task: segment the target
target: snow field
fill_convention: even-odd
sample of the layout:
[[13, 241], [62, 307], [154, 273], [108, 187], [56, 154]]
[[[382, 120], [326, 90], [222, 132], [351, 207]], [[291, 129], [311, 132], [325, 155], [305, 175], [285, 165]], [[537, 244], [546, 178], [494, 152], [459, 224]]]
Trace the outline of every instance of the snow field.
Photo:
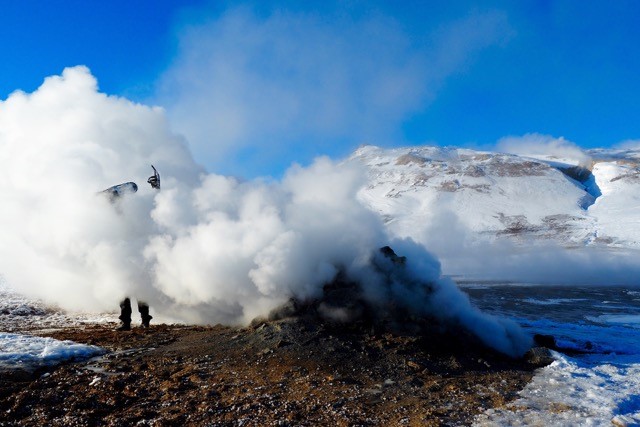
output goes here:
[[595, 360], [587, 361], [573, 359], [555, 352], [556, 361], [539, 371], [520, 394], [520, 398], [510, 404], [504, 409], [488, 411], [476, 419], [475, 425], [479, 427], [490, 426], [546, 426], [550, 427], [583, 426], [600, 426], [609, 425], [630, 426], [640, 424], [640, 359], [639, 355], [614, 357], [606, 356], [607, 362]]

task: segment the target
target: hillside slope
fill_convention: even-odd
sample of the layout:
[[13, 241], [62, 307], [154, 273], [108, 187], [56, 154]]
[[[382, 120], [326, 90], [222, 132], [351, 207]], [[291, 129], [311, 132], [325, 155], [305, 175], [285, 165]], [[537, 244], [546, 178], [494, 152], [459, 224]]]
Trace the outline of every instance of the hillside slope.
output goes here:
[[588, 154], [593, 158], [590, 165], [578, 165], [578, 160], [554, 158], [550, 156], [523, 156], [445, 147], [419, 147], [384, 149], [373, 146], [362, 146], [348, 160], [365, 164], [369, 174], [369, 185], [360, 192], [362, 202], [382, 216], [391, 234], [400, 237], [410, 236], [424, 244], [435, 228], [446, 227], [453, 223], [471, 239], [506, 239], [520, 243], [553, 242], [565, 247], [595, 246], [633, 248], [640, 248], [640, 222], [638, 218], [640, 179], [639, 153], [632, 151], [591, 150]]

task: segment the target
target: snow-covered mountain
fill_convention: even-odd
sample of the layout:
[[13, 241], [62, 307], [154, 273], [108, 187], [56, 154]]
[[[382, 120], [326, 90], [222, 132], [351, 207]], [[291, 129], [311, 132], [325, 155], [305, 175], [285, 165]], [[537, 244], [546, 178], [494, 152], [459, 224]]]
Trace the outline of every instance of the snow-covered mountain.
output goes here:
[[536, 155], [527, 156], [444, 147], [418, 147], [387, 149], [371, 146], [362, 146], [348, 160], [365, 164], [369, 173], [369, 185], [360, 192], [361, 201], [382, 215], [391, 233], [401, 237], [409, 236], [426, 244], [435, 228], [450, 227], [464, 230], [467, 236], [479, 239], [506, 239], [518, 242], [555, 242], [567, 247], [595, 246], [640, 248], [640, 151], [593, 150], [586, 152], [588, 160]]

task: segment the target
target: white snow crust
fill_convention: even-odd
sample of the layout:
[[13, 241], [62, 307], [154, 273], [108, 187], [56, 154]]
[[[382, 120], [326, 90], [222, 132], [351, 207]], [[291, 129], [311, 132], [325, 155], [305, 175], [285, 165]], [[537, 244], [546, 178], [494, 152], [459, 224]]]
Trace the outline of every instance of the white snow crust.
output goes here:
[[539, 371], [520, 394], [520, 398], [508, 405], [505, 409], [489, 410], [476, 419], [475, 426], [600, 426], [608, 425], [631, 426], [640, 425], [640, 365], [638, 355], [628, 356], [606, 356], [607, 361], [603, 363], [602, 357], [591, 360], [577, 360], [555, 352], [556, 361]]
[[0, 323], [2, 332], [22, 333], [26, 332], [36, 334], [40, 331], [46, 331], [63, 327], [74, 326], [80, 327], [85, 324], [91, 324], [118, 323], [117, 313], [82, 313], [78, 312], [68, 313], [54, 307], [49, 306], [40, 301], [27, 297], [16, 292], [0, 278]]
[[61, 341], [50, 338], [8, 333], [0, 333], [0, 370], [7, 369], [21, 369], [30, 370], [37, 367], [56, 364], [65, 361], [83, 359], [104, 353], [104, 350], [98, 347], [80, 344], [69, 341]]
[[107, 323], [115, 322], [115, 314], [97, 314], [83, 313], [69, 314], [47, 306], [39, 301], [30, 299], [15, 292], [0, 278], [0, 325], [3, 332], [0, 332], [0, 371], [16, 369], [31, 370], [39, 367], [54, 365], [65, 361], [83, 359], [104, 353], [104, 350], [98, 347], [79, 344], [69, 341], [63, 341], [31, 335], [40, 332], [56, 329], [66, 326], [75, 326], [80, 327], [84, 324]]

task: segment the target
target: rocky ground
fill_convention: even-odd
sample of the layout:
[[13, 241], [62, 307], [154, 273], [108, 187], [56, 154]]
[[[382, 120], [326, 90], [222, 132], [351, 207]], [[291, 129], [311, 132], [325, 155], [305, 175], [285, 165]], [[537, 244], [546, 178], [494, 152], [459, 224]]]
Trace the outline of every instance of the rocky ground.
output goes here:
[[433, 334], [394, 334], [334, 327], [300, 318], [287, 318], [257, 323], [248, 328], [153, 325], [148, 329], [136, 328], [126, 332], [114, 332], [114, 325], [89, 325], [48, 332], [51, 337], [101, 346], [109, 351], [104, 356], [88, 361], [71, 363], [33, 373], [23, 372], [4, 373], [0, 378], [0, 425], [43, 425], [60, 426], [91, 425], [126, 426], [135, 425], [258, 426], [367, 425], [469, 425], [475, 415], [489, 408], [501, 407], [515, 396], [531, 378], [536, 365], [526, 361], [509, 359], [461, 336]]

